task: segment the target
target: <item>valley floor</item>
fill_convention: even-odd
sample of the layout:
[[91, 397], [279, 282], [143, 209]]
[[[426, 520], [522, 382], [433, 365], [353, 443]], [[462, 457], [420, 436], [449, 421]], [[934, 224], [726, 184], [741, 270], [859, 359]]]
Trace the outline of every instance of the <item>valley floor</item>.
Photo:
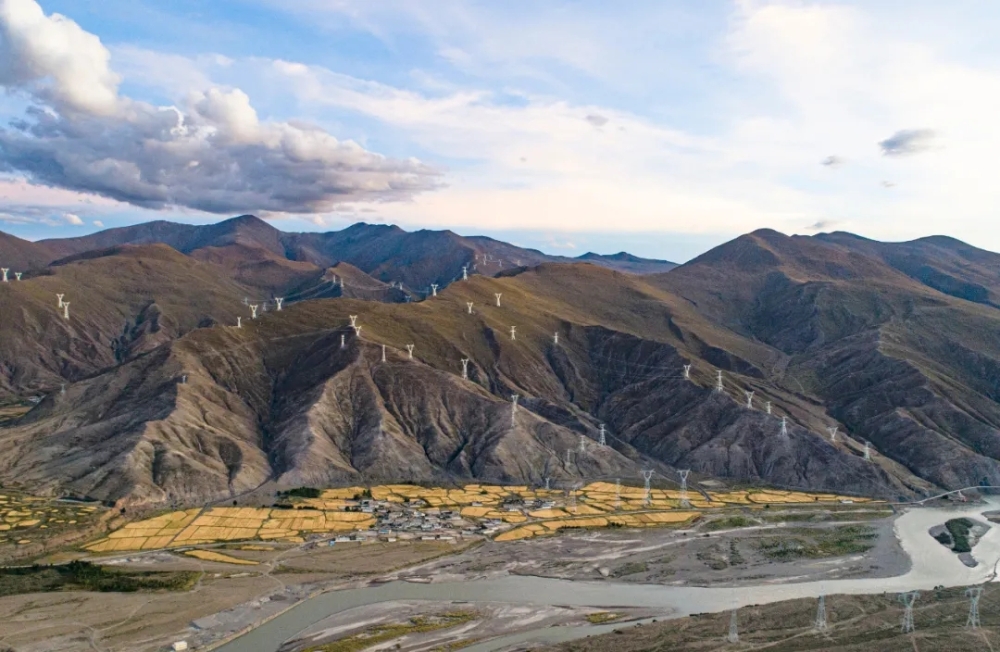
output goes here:
[[741, 609], [737, 618], [738, 643], [726, 642], [731, 616], [729, 612], [698, 615], [676, 620], [624, 625], [611, 633], [538, 649], [547, 652], [650, 652], [668, 650], [672, 652], [696, 652], [725, 649], [766, 649], [773, 652], [820, 650], [827, 652], [865, 652], [873, 649], [882, 652], [975, 652], [1000, 649], [1000, 592], [988, 589], [983, 592], [980, 605], [981, 626], [975, 629], [966, 626], [970, 605], [964, 587], [923, 592], [914, 603], [914, 632], [905, 634], [900, 626], [905, 610], [895, 594], [826, 596], [825, 600], [828, 624], [824, 631], [816, 630], [817, 600], [803, 599]]
[[195, 649], [227, 637], [283, 611], [318, 591], [362, 585], [391, 569], [415, 564], [462, 548], [439, 542], [414, 542], [403, 544], [355, 544], [323, 549], [303, 545], [274, 547], [270, 550], [218, 549], [218, 554], [245, 562], [240, 564], [206, 560], [164, 552], [138, 553], [130, 557], [104, 558], [101, 563], [112, 567], [161, 571], [194, 570], [204, 573], [191, 592], [107, 593], [74, 591], [17, 595], [0, 598], [0, 650], [4, 644], [20, 652], [63, 652], [98, 649], [113, 652], [164, 650], [174, 641], [186, 640]]
[[[152, 570], [198, 570], [204, 572], [193, 593], [148, 593], [136, 594], [68, 592], [0, 597], [0, 642], [22, 652], [85, 650], [152, 652], [182, 639], [201, 651], [273, 616], [319, 591], [360, 587], [393, 580], [440, 583], [516, 575], [681, 586], [740, 586], [776, 582], [894, 576], [904, 573], [910, 564], [893, 533], [893, 518], [886, 506], [774, 506], [745, 517], [747, 510], [721, 511], [690, 529], [635, 529], [567, 530], [559, 535], [512, 542], [407, 541], [358, 543], [288, 542], [225, 543], [193, 550], [108, 553], [92, 558], [112, 567]], [[286, 647], [290, 650], [318, 649], [344, 637], [401, 634], [405, 649], [426, 649], [429, 640], [444, 650], [459, 644], [474, 649], [478, 641], [551, 626], [588, 625], [605, 620], [621, 622], [663, 613], [639, 608], [540, 607], [478, 602], [473, 606], [445, 601], [388, 609], [383, 603], [346, 610], [322, 620], [298, 634], [309, 638]], [[476, 615], [438, 623], [433, 619], [457, 611], [474, 611]]]

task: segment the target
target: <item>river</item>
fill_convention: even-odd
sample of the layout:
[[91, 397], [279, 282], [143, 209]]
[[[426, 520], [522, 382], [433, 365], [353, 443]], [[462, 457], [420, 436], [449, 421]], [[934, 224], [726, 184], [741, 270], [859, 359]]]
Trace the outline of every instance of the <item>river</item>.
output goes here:
[[[950, 518], [966, 516], [983, 518], [981, 512], [1000, 509], [1000, 500], [992, 499], [989, 504], [954, 508], [913, 508], [897, 518], [894, 527], [896, 535], [912, 563], [908, 573], [892, 578], [850, 579], [718, 588], [623, 584], [607, 581], [575, 581], [523, 576], [509, 576], [497, 579], [423, 584], [395, 582], [363, 588], [333, 591], [309, 599], [259, 627], [219, 648], [217, 652], [275, 652], [285, 640], [332, 614], [356, 607], [393, 600], [457, 601], [602, 607], [644, 607], [662, 610], [665, 618], [675, 618], [697, 613], [717, 612], [752, 604], [761, 604], [825, 594], [855, 594], [928, 590], [938, 586], [964, 586], [995, 580], [995, 568], [1000, 561], [1000, 527], [993, 526], [974, 548], [973, 555], [980, 565], [968, 568], [952, 553], [929, 536], [928, 530]], [[615, 625], [554, 627], [502, 637], [466, 648], [466, 652], [490, 652], [527, 640], [554, 643], [610, 631]]]

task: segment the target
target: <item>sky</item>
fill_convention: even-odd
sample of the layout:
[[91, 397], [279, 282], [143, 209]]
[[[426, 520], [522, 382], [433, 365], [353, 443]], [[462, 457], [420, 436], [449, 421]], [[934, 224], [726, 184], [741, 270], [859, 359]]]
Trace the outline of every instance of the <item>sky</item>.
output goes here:
[[0, 0], [0, 213], [0, 230], [30, 239], [71, 236], [160, 218], [200, 224], [251, 212], [288, 231], [340, 229], [360, 221], [488, 235], [560, 255], [619, 252], [682, 262], [740, 234], [765, 227], [796, 235], [841, 230], [893, 242], [942, 233], [987, 249], [1000, 250], [995, 214], [1000, 198], [993, 162], [1000, 145], [1000, 8], [990, 1], [868, 0], [862, 2], [736, 1], [452, 0], [101, 0]]

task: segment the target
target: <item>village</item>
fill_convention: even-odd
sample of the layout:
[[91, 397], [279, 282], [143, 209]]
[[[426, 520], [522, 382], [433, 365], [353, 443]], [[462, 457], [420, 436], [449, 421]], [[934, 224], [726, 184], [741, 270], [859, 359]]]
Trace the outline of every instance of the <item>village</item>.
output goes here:
[[172, 549], [235, 541], [281, 542], [312, 546], [353, 542], [438, 541], [451, 542], [487, 538], [502, 542], [530, 538], [552, 533], [565, 528], [579, 528], [681, 526], [695, 521], [706, 511], [737, 505], [760, 510], [772, 504], [822, 504], [864, 502], [868, 499], [840, 495], [757, 489], [699, 492], [632, 487], [610, 482], [597, 482], [568, 490], [472, 484], [459, 488], [431, 488], [414, 485], [388, 485], [326, 489], [296, 489], [282, 494], [272, 507], [207, 507], [176, 511], [127, 524], [107, 536], [84, 546], [91, 553]]

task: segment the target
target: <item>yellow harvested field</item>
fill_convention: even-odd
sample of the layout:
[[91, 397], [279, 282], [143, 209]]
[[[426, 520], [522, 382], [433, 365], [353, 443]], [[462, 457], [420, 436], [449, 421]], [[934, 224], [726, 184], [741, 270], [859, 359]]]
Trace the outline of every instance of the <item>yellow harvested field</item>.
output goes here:
[[568, 516], [567, 512], [561, 509], [542, 509], [529, 512], [529, 516], [533, 518], [556, 518]]
[[668, 512], [656, 512], [637, 515], [645, 522], [654, 523], [677, 523], [691, 520], [701, 515], [697, 512], [691, 511], [672, 511]]
[[328, 522], [333, 521], [337, 522], [352, 523], [364, 522], [372, 520], [372, 515], [361, 512], [326, 512], [325, 517]]
[[342, 499], [353, 499], [354, 496], [362, 494], [365, 490], [363, 487], [346, 487], [348, 488], [325, 489], [321, 494], [321, 498], [325, 500]]
[[615, 484], [607, 482], [593, 482], [583, 487], [581, 490], [587, 493], [602, 492], [614, 494], [616, 488]]
[[709, 509], [720, 508], [725, 507], [725, 503], [719, 502], [711, 502], [703, 500], [690, 500], [689, 503], [691, 507], [705, 509]]
[[198, 550], [193, 550], [185, 551], [184, 554], [188, 556], [207, 561], [211, 561], [231, 564], [246, 565], [258, 565], [258, 562], [250, 560], [241, 559], [213, 551], [196, 549]]
[[645, 523], [635, 515], [616, 515], [614, 516], [609, 516], [608, 520], [610, 524], [629, 527], [641, 527], [645, 525]]
[[771, 492], [756, 492], [748, 496], [748, 499], [752, 502], [762, 504], [766, 504], [785, 503], [792, 502], [786, 494], [779, 494]]
[[274, 539], [295, 540], [304, 532], [339, 532], [366, 529], [375, 524], [373, 515], [359, 512], [326, 511], [314, 509], [281, 509], [214, 507], [204, 511], [196, 509], [166, 514], [128, 524], [104, 538], [83, 546], [87, 551], [96, 552], [157, 549], [212, 542], [260, 539]]
[[142, 547], [142, 549], [158, 549], [168, 547], [173, 537], [171, 536], [159, 536], [157, 537], [149, 537], [146, 542]]
[[599, 509], [592, 505], [585, 503], [579, 503], [575, 506], [570, 506], [566, 508], [567, 512], [574, 515], [587, 515], [602, 514], [605, 510]]
[[503, 533], [495, 537], [495, 541], [501, 542], [512, 541], [534, 537], [536, 532], [526, 527], [522, 527], [520, 528], [516, 528]]
[[315, 509], [326, 511], [342, 511], [351, 506], [357, 505], [357, 501], [346, 499], [303, 499], [302, 504]]
[[[604, 527], [610, 523], [630, 527], [685, 524], [698, 518], [701, 510], [717, 509], [729, 505], [744, 505], [756, 510], [767, 504], [829, 503], [839, 501], [872, 502], [868, 499], [839, 496], [834, 494], [766, 489], [727, 490], [708, 492], [708, 501], [701, 491], [689, 490], [686, 495], [688, 505], [682, 507], [680, 490], [653, 488], [648, 503], [642, 486], [620, 486], [607, 482], [593, 482], [578, 490], [540, 489], [472, 483], [461, 488], [431, 488], [408, 484], [389, 484], [372, 487], [369, 492], [374, 500], [398, 503], [417, 501], [417, 510], [425, 503], [428, 515], [451, 509], [469, 520], [497, 519], [518, 526], [497, 536], [498, 541], [518, 540], [568, 527]], [[293, 509], [217, 507], [172, 512], [129, 524], [84, 548], [93, 552], [166, 548], [236, 540], [301, 541], [305, 534], [346, 532], [376, 527], [374, 514], [346, 510], [356, 504], [354, 496], [368, 493], [363, 486], [323, 490], [319, 498], [294, 499]], [[1, 529], [43, 527], [45, 506], [29, 505], [30, 501], [0, 502]], [[527, 511], [501, 509], [501, 503], [512, 499], [530, 504], [536, 500], [553, 501], [554, 507]], [[51, 523], [72, 523], [76, 520], [52, 519]], [[531, 518], [539, 522], [521, 525]], [[96, 507], [78, 509], [78, 514]]]
[[[9, 490], [0, 501], [0, 546], [23, 541], [30, 543], [45, 541], [70, 527], [80, 523], [90, 523], [99, 507], [47, 497], [32, 496]], [[17, 535], [16, 541], [8, 536], [15, 530]]]
[[749, 502], [746, 492], [727, 492], [723, 493], [719, 492], [709, 492], [709, 496], [715, 501], [730, 504], [748, 504]]
[[262, 530], [258, 532], [258, 537], [263, 540], [284, 539], [293, 535], [292, 531], [280, 530]]
[[605, 527], [609, 524], [606, 518], [590, 518], [588, 519], [563, 519], [544, 522], [543, 525], [550, 530], [556, 530], [569, 527], [582, 528], [588, 528]]
[[271, 511], [270, 519], [280, 519], [315, 518], [325, 515], [323, 511], [311, 509], [276, 509]]

